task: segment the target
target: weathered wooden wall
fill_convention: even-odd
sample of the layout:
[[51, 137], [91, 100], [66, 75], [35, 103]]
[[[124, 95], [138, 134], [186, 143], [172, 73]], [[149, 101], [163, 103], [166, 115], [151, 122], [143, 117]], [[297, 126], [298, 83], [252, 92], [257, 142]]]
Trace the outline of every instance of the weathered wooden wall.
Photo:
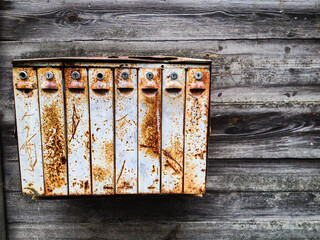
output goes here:
[[[0, 23], [1, 46], [0, 53], [1, 157], [4, 174], [4, 190], [7, 234], [9, 239], [243, 239], [320, 239], [320, 25], [320, 0], [287, 0], [199, 1], [91, 1], [79, 0], [75, 2], [58, 0], [46, 1], [1, 0]], [[106, 56], [110, 55], [170, 55], [211, 59], [213, 63], [211, 112], [212, 128], [210, 141], [207, 192], [203, 198], [175, 196], [154, 196], [35, 200], [21, 196], [18, 167], [17, 144], [14, 134], [13, 96], [10, 61], [14, 58], [50, 57], [59, 56]]]

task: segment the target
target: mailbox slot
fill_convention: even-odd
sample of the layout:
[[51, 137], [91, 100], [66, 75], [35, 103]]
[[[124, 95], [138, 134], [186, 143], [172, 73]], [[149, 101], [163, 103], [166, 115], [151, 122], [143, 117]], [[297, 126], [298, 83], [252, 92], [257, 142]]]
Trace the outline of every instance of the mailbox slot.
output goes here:
[[112, 57], [110, 58], [61, 58], [18, 60], [13, 61], [13, 78], [22, 194], [41, 196], [96, 195], [131, 194], [205, 194], [210, 95], [210, 81], [211, 61], [170, 57]]

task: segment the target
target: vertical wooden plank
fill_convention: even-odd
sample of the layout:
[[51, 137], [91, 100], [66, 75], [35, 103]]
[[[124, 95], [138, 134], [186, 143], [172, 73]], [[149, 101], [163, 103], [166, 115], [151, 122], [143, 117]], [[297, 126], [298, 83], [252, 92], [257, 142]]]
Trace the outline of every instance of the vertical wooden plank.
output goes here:
[[205, 192], [206, 170], [207, 148], [208, 117], [209, 109], [209, 97], [210, 77], [210, 73], [209, 69], [188, 69], [187, 75], [186, 92], [186, 104], [185, 127], [185, 137], [184, 182], [184, 193], [189, 194], [201, 194]]
[[[23, 194], [40, 195], [44, 194], [43, 167], [41, 145], [40, 122], [38, 98], [38, 94], [36, 70], [32, 68], [13, 68], [14, 95], [15, 101], [16, 120], [17, 128], [20, 168], [22, 191]], [[21, 73], [22, 78], [24, 74], [27, 78], [23, 80], [19, 75]]]
[[55, 68], [38, 68], [39, 95], [40, 107], [40, 112], [42, 136], [43, 163], [44, 171], [45, 191], [46, 195], [68, 195], [67, 162], [66, 151], [65, 126], [64, 99], [61, 69]]
[[[65, 68], [64, 73], [66, 92], [66, 114], [67, 118], [68, 160], [69, 188], [69, 194], [74, 195], [87, 195], [91, 194], [90, 146], [89, 125], [89, 111], [88, 94], [87, 71], [85, 68]], [[81, 73], [79, 79], [74, 79], [72, 75], [76, 75], [75, 72]]]
[[116, 194], [122, 194], [137, 193], [137, 160], [138, 156], [137, 149], [137, 116], [138, 112], [137, 105], [138, 102], [137, 97], [137, 69], [115, 69], [115, 114], [115, 122], [116, 144], [115, 148], [116, 156]]
[[111, 69], [103, 68], [89, 68], [89, 84], [90, 116], [91, 138], [91, 145], [92, 177], [92, 182], [93, 194], [114, 194], [114, 142], [113, 103], [113, 73]]
[[184, 146], [184, 120], [185, 98], [185, 81], [186, 77], [185, 73], [185, 69], [177, 68], [173, 69], [164, 69], [162, 74], [163, 78], [162, 107], [162, 138], [161, 161], [161, 193], [182, 193], [183, 187], [183, 160], [184, 156], [183, 152]]
[[139, 162], [138, 169], [138, 179], [139, 193], [160, 193], [160, 159], [161, 137], [161, 69], [156, 68], [152, 69], [143, 68], [139, 70], [139, 92], [138, 96], [139, 100], [138, 125], [138, 137], [139, 141], [138, 148], [139, 153], [138, 162]]
[[[6, 236], [6, 215], [5, 207], [4, 190], [4, 180], [3, 176], [5, 176], [1, 173], [3, 173], [3, 158], [1, 158], [0, 163], [0, 239], [4, 239], [3, 240], [7, 239]], [[0, 156], [2, 157], [3, 155], [0, 147]]]

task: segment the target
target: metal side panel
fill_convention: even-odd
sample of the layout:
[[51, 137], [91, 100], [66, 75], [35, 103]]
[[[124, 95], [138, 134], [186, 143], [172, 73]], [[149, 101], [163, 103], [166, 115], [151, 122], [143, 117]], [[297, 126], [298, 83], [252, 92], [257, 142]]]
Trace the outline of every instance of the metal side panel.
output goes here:
[[43, 160], [45, 187], [45, 191], [46, 195], [68, 195], [68, 181], [66, 149], [65, 126], [64, 99], [61, 68], [38, 68], [39, 97], [40, 103], [40, 110], [41, 124], [42, 138]]
[[115, 139], [116, 144], [115, 148], [116, 156], [116, 194], [128, 194], [137, 193], [137, 167], [138, 163], [137, 160], [138, 156], [137, 149], [137, 115], [138, 111], [137, 106], [138, 101], [137, 96], [137, 69], [115, 69], [115, 114]]
[[209, 69], [189, 69], [187, 73], [186, 98], [185, 132], [185, 148], [184, 171], [184, 193], [189, 194], [201, 194], [205, 192], [207, 148], [208, 115], [209, 113], [209, 97], [210, 77], [210, 73]]
[[138, 110], [139, 108], [138, 117], [138, 149], [139, 153], [138, 162], [139, 162], [138, 169], [138, 187], [138, 193], [160, 193], [160, 160], [161, 138], [161, 68], [155, 68], [150, 69], [146, 68], [143, 68], [139, 70], [139, 101]]
[[[69, 185], [69, 195], [87, 195], [91, 194], [90, 147], [89, 120], [88, 86], [87, 79], [87, 70], [84, 68], [65, 68], [64, 73], [66, 97], [67, 134], [68, 144], [67, 151], [68, 149], [68, 163]], [[78, 81], [71, 76], [76, 72], [81, 73]]]
[[113, 114], [114, 110], [113, 105], [113, 73], [111, 69], [105, 68], [89, 68], [89, 86], [90, 116], [91, 138], [91, 146], [92, 178], [92, 186], [93, 194], [114, 194], [114, 169], [114, 136], [114, 123]]
[[182, 193], [183, 189], [183, 180], [184, 136], [184, 119], [185, 97], [185, 84], [186, 74], [185, 69], [177, 68], [175, 69], [164, 69], [162, 74], [163, 78], [162, 105], [162, 138], [161, 161], [161, 193]]
[[[15, 101], [16, 120], [18, 140], [18, 148], [19, 152], [20, 168], [22, 191], [23, 194], [38, 195], [44, 195], [43, 166], [41, 146], [40, 121], [38, 98], [38, 92], [36, 71], [32, 68], [13, 68], [14, 95]], [[19, 72], [24, 79], [20, 79]]]

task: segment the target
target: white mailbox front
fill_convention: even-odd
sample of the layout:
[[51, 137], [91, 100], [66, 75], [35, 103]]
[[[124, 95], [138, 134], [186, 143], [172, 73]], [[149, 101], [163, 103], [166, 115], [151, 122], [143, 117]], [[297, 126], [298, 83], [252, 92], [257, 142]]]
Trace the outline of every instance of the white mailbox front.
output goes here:
[[40, 196], [135, 194], [205, 194], [209, 119], [211, 62], [207, 60], [170, 57], [102, 57], [97, 58], [61, 58], [13, 60], [13, 77], [22, 193]]

